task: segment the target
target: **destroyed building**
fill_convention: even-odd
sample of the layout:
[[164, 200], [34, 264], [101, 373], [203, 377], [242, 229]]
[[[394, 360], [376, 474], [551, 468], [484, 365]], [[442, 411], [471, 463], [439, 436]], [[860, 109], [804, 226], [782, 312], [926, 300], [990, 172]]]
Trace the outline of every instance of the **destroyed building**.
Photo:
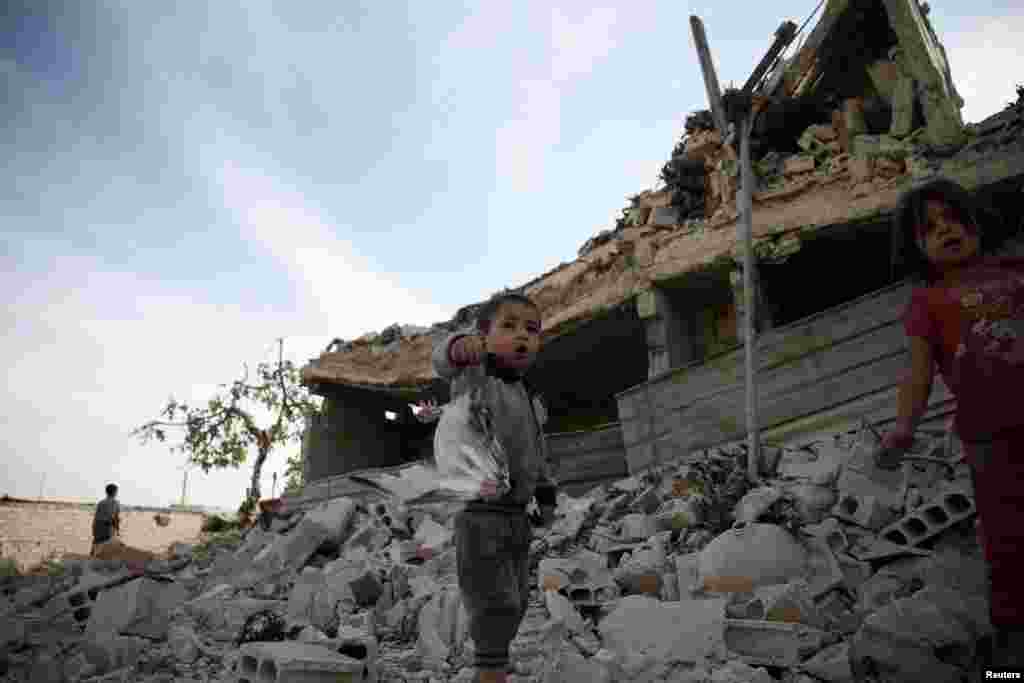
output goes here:
[[[576, 259], [521, 287], [541, 306], [545, 330], [537, 383], [549, 406], [548, 434], [564, 485], [554, 526], [534, 531], [529, 609], [512, 646], [513, 683], [770, 683], [972, 681], [979, 678], [989, 624], [985, 558], [974, 527], [976, 511], [968, 466], [949, 426], [950, 396], [940, 384], [911, 451], [894, 471], [876, 466], [877, 428], [894, 415], [894, 386], [907, 360], [900, 319], [908, 288], [889, 267], [889, 219], [901, 190], [938, 173], [962, 183], [988, 205], [1009, 249], [1020, 230], [1024, 153], [1024, 87], [1016, 104], [974, 126], [962, 127], [945, 57], [917, 0], [831, 1], [797, 54], [766, 73], [760, 92], [781, 93], [759, 122], [758, 183], [753, 216], [759, 304], [762, 448], [755, 488], [747, 479], [740, 354], [734, 160], [703, 115], [696, 117], [666, 176], [687, 179], [633, 199], [617, 229], [588, 241]], [[176, 544], [158, 556], [115, 543], [92, 557], [64, 558], [60, 575], [0, 577], [0, 675], [6, 681], [238, 681], [471, 682], [474, 647], [455, 578], [454, 505], [406, 506], [400, 497], [383, 498], [341, 476], [354, 470], [396, 467], [429, 454], [431, 427], [411, 418], [408, 402], [447, 398], [447, 387], [431, 375], [430, 352], [439, 337], [472, 321], [473, 305], [428, 330], [395, 326], [347, 344], [337, 341], [303, 370], [303, 380], [326, 400], [322, 413], [311, 419], [303, 446], [307, 479], [303, 494], [286, 498], [251, 529], [207, 536], [200, 545]], [[890, 93], [876, 76], [889, 73], [894, 46], [909, 56]], [[865, 52], [844, 39], [864, 32], [880, 42]], [[907, 93], [914, 109], [908, 135], [894, 123], [908, 112]]]
[[[895, 385], [905, 362], [905, 341], [899, 321], [910, 290], [891, 267], [891, 219], [901, 191], [920, 180], [941, 175], [963, 184], [989, 210], [985, 222], [1005, 240], [1018, 234], [1022, 225], [1021, 188], [1024, 183], [1024, 131], [1020, 106], [1011, 106], [976, 125], [964, 126], [946, 54], [928, 20], [928, 7], [913, 0], [829, 0], [817, 23], [789, 58], [778, 58], [757, 82], [755, 94], [771, 98], [759, 111], [751, 143], [757, 184], [753, 196], [753, 229], [758, 309], [761, 429], [767, 442], [864, 415], [883, 423], [894, 416]], [[689, 117], [686, 134], [663, 171], [666, 188], [633, 196], [616, 228], [587, 241], [577, 258], [518, 288], [539, 303], [543, 318], [543, 344], [532, 379], [548, 405], [548, 437], [564, 483], [576, 488], [607, 481], [693, 450], [728, 441], [743, 433], [742, 280], [735, 200], [739, 176], [737, 159], [705, 113]], [[426, 330], [396, 326], [326, 351], [303, 369], [303, 380], [327, 401], [307, 434], [306, 460], [310, 485], [356, 469], [400, 465], [431, 453], [431, 428], [414, 421], [407, 403], [425, 399], [447, 400], [447, 387], [432, 374], [429, 352], [443, 335], [471, 321], [474, 306], [467, 306], [452, 320]], [[932, 411], [949, 411], [950, 394], [941, 385], [932, 398]]]

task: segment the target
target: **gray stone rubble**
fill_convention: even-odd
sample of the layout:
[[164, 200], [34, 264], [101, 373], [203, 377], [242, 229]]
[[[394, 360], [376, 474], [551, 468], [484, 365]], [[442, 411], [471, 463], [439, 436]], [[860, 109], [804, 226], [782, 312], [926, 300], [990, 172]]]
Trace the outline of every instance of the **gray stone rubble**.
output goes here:
[[[647, 681], [735, 682], [956, 681], [974, 666], [979, 639], [989, 633], [985, 566], [977, 542], [966, 466], [918, 461], [896, 471], [878, 471], [869, 456], [875, 436], [859, 430], [798, 448], [766, 449], [766, 475], [756, 489], [745, 482], [746, 456], [743, 446], [717, 448], [574, 498], [561, 497], [557, 524], [534, 539], [534, 595], [512, 651], [516, 683]], [[454, 507], [407, 511], [391, 501], [336, 499], [311, 509], [286, 511], [269, 527], [211, 536], [198, 546], [178, 544], [139, 575], [115, 561], [66, 560], [64, 576], [7, 578], [0, 607], [0, 671], [5, 681], [140, 681], [153, 682], [279, 680], [470, 681], [473, 646], [455, 578], [451, 535]], [[943, 453], [944, 437], [922, 438], [920, 451], [955, 462], [959, 452]]]

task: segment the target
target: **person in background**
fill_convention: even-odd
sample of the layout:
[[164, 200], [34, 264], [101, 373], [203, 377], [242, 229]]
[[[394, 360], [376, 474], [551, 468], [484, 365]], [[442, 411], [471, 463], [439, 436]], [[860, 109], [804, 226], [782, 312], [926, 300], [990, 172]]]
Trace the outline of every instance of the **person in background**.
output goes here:
[[93, 552], [95, 552], [95, 547], [110, 540], [115, 536], [120, 536], [120, 508], [117, 499], [118, 488], [116, 484], [107, 484], [106, 489], [106, 498], [98, 503], [94, 517], [93, 528]]
[[543, 407], [524, 382], [524, 374], [531, 367], [539, 350], [541, 322], [538, 308], [527, 296], [507, 292], [490, 299], [478, 313], [476, 330], [451, 335], [433, 350], [433, 367], [439, 376], [452, 381], [452, 401], [473, 387], [483, 387], [484, 398], [493, 412], [495, 428], [508, 456], [511, 490], [503, 493], [496, 481], [483, 482], [477, 499], [469, 502], [455, 520], [455, 543], [458, 582], [469, 617], [469, 630], [476, 646], [475, 661], [480, 683], [505, 683], [509, 665], [509, 648], [526, 613], [530, 591], [529, 556], [533, 533], [527, 509], [531, 499], [536, 499], [544, 526], [554, 521], [557, 498], [555, 484], [550, 475], [543, 430]]
[[913, 292], [905, 317], [905, 329], [909, 341], [910, 369], [898, 392], [898, 417], [896, 426], [885, 435], [877, 456], [880, 466], [897, 467], [914, 441], [915, 430], [927, 408], [936, 367], [958, 402], [953, 426], [964, 445], [966, 459], [971, 468], [980, 537], [990, 572], [990, 618], [996, 630], [992, 664], [1015, 667], [1024, 665], [1024, 551], [1024, 409], [1020, 398], [1024, 385], [1024, 259], [992, 256], [988, 236], [982, 231], [970, 196], [959, 186], [947, 180], [934, 180], [904, 194], [899, 211], [896, 252], [917, 276], [919, 285]]

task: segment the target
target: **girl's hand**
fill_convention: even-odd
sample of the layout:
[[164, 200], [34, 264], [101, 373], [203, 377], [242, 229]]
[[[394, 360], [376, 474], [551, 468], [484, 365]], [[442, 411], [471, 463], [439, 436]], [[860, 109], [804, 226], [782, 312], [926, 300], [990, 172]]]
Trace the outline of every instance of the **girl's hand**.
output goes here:
[[469, 335], [459, 338], [452, 344], [449, 351], [450, 359], [457, 365], [461, 366], [476, 365], [482, 362], [486, 354], [486, 342], [485, 338], [479, 335]]

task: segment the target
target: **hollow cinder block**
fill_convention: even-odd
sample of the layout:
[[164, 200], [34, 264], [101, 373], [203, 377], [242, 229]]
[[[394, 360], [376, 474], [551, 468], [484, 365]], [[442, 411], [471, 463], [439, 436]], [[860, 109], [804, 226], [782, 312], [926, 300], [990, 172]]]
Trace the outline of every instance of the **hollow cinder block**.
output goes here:
[[908, 514], [882, 531], [881, 535], [885, 540], [901, 545], [915, 545], [929, 539], [965, 519], [973, 515], [976, 511], [973, 499], [963, 491], [951, 491], [941, 494], [935, 499]]
[[349, 657], [338, 654], [323, 646], [295, 642], [247, 643], [241, 649], [235, 679], [239, 683], [364, 683], [364, 663]]

